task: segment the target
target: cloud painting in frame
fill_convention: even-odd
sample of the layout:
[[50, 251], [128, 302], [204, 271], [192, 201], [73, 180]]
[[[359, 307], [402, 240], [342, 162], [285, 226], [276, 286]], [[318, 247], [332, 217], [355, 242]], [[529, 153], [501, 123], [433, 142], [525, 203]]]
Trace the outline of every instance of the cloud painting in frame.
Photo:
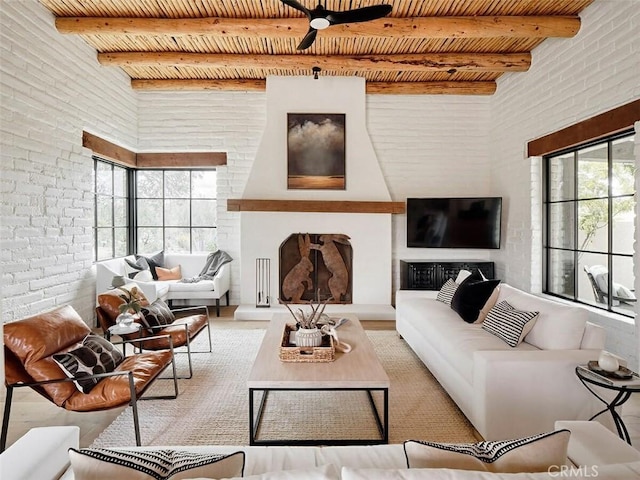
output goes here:
[[287, 189], [297, 189], [346, 190], [345, 165], [345, 114], [288, 113], [287, 147], [288, 165]]

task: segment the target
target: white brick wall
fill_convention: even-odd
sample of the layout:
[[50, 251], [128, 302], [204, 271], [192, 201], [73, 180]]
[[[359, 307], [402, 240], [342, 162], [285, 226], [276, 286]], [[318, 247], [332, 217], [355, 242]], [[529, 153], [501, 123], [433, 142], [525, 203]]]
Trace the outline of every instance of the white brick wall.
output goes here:
[[1, 211], [2, 321], [8, 321], [34, 314], [60, 305], [71, 304], [89, 324], [93, 325], [95, 289], [92, 273], [93, 225], [93, 199], [92, 195], [93, 165], [89, 151], [81, 147], [83, 130], [92, 131], [106, 138], [117, 138], [120, 143], [135, 146], [137, 135], [137, 102], [128, 78], [119, 70], [99, 67], [95, 52], [77, 37], [59, 35], [55, 29], [53, 16], [35, 0], [2, 1], [0, 27], [2, 34], [0, 57], [0, 77], [2, 113], [0, 126], [1, 160]]
[[[499, 79], [497, 91], [491, 101], [490, 155], [492, 160], [491, 180], [493, 193], [509, 199], [503, 220], [506, 227], [506, 241], [503, 248], [492, 255], [500, 276], [517, 287], [539, 291], [541, 287], [540, 221], [532, 222], [539, 214], [540, 168], [538, 159], [526, 159], [526, 143], [531, 140], [634, 100], [640, 96], [640, 85], [638, 81], [640, 45], [638, 26], [640, 22], [640, 3], [632, 0], [599, 0], [583, 11], [581, 31], [573, 39], [549, 40], [533, 51], [531, 69], [525, 74], [508, 74]], [[608, 327], [608, 348], [630, 360], [632, 365], [638, 365], [638, 347], [632, 343], [633, 328], [627, 323], [594, 314], [592, 319]], [[636, 249], [635, 264], [640, 263], [640, 256]]]
[[[219, 199], [217, 211], [218, 224], [217, 229], [219, 248], [226, 251], [235, 259], [240, 260], [240, 213], [227, 212], [227, 198], [240, 199], [261, 138], [266, 116], [266, 95], [262, 93], [222, 92], [139, 92], [139, 147], [141, 151], [219, 151], [227, 153], [227, 166], [217, 168], [217, 188]], [[232, 262], [230, 298], [231, 304], [237, 305], [240, 300], [240, 261]]]

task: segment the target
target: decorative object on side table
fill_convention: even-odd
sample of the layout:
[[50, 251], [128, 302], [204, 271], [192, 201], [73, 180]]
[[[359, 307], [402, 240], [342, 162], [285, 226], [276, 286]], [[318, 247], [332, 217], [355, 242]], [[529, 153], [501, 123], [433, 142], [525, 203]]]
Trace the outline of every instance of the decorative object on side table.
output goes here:
[[[580, 365], [575, 368], [575, 372], [582, 384], [599, 400], [606, 406], [588, 420], [592, 420], [609, 410], [617, 429], [618, 435], [629, 444], [631, 444], [629, 433], [623, 421], [616, 408], [621, 406], [630, 398], [631, 394], [640, 392], [640, 376], [636, 373], [621, 365], [616, 371], [608, 371], [602, 368], [598, 361], [589, 361], [587, 365]], [[599, 394], [596, 388], [600, 388], [617, 392], [616, 396], [610, 401]], [[612, 367], [612, 365], [607, 365], [605, 360], [605, 366]]]
[[118, 307], [120, 314], [116, 319], [118, 325], [122, 327], [130, 326], [134, 321], [134, 315], [140, 313], [141, 309], [141, 296], [138, 288], [134, 286], [129, 290], [120, 287], [116, 287], [124, 293], [118, 295], [124, 302]]

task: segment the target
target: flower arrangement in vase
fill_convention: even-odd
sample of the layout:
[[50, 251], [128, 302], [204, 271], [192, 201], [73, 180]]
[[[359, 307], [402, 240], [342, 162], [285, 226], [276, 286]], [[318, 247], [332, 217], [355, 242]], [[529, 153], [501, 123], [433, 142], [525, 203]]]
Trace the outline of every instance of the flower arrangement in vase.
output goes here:
[[118, 324], [125, 326], [131, 325], [134, 320], [134, 314], [140, 313], [141, 307], [142, 295], [138, 288], [134, 286], [129, 290], [120, 287], [116, 287], [124, 293], [117, 295], [125, 302], [118, 306], [120, 313], [116, 320]]

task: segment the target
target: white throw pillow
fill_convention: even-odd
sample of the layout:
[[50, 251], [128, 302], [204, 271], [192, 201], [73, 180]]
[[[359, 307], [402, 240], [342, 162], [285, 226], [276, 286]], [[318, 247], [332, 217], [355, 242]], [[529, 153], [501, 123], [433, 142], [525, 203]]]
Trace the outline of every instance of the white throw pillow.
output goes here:
[[150, 271], [151, 270], [143, 270], [133, 276], [133, 280], [145, 282], [149, 282], [153, 280], [153, 277]]
[[461, 269], [458, 273], [457, 277], [456, 277], [455, 281], [458, 285], [462, 283], [465, 279], [471, 275], [472, 275], [472, 272], [464, 269]]

